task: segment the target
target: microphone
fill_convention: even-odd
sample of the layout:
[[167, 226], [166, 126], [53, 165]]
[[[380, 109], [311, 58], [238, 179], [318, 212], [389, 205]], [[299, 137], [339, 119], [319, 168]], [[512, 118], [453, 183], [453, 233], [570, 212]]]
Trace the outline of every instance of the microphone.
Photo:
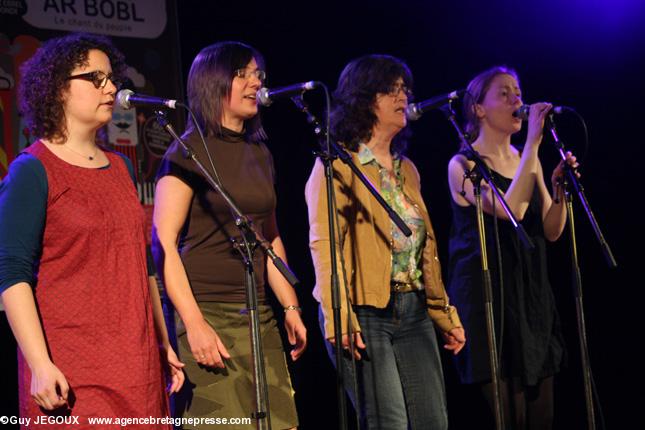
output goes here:
[[263, 106], [270, 106], [275, 99], [294, 96], [315, 88], [318, 84], [314, 81], [309, 81], [307, 82], [271, 89], [264, 87], [257, 91], [256, 96], [258, 102]]
[[175, 109], [177, 104], [181, 104], [177, 100], [160, 98], [158, 97], [137, 94], [128, 89], [122, 89], [116, 95], [116, 101], [118, 105], [127, 110], [134, 106], [169, 107], [167, 108]]
[[[525, 104], [521, 106], [514, 112], [513, 111], [513, 116], [520, 119], [523, 121], [529, 120], [528, 119], [530, 111], [530, 105]], [[573, 111], [573, 109], [565, 106], [553, 106], [549, 113], [557, 114], [561, 114], [565, 112]]]
[[407, 120], [414, 121], [418, 119], [426, 112], [443, 106], [449, 102], [460, 98], [466, 92], [465, 88], [461, 90], [458, 90], [445, 94], [431, 98], [422, 102], [409, 104], [406, 111]]

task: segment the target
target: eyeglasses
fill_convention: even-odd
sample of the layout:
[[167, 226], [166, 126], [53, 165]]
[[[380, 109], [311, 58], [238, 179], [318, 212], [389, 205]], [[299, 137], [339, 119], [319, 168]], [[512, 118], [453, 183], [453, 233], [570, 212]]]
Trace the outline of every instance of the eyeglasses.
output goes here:
[[121, 82], [115, 79], [112, 73], [106, 74], [101, 71], [95, 71], [76, 75], [68, 76], [65, 80], [80, 79], [87, 81], [92, 82], [96, 89], [104, 89], [109, 79], [117, 89], [121, 86]]
[[390, 96], [394, 97], [398, 96], [401, 91], [409, 98], [412, 97], [413, 93], [409, 87], [403, 84], [394, 84], [387, 90], [386, 94]]
[[258, 80], [263, 81], [266, 79], [266, 71], [258, 69], [252, 70], [244, 68], [234, 70], [234, 77], [245, 79], [249, 79], [253, 76], [257, 78]]

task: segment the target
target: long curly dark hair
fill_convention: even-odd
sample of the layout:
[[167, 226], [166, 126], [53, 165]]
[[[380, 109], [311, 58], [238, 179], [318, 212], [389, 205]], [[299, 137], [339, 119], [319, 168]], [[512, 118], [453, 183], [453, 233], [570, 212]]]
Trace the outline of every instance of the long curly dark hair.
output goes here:
[[[374, 111], [377, 93], [386, 94], [400, 77], [411, 91], [413, 83], [411, 71], [405, 63], [399, 59], [388, 55], [373, 55], [360, 57], [352, 61], [345, 67], [340, 76], [337, 87], [333, 95], [333, 105], [330, 121], [331, 137], [340, 142], [348, 149], [354, 152], [358, 151], [359, 143], [368, 141], [371, 137], [372, 130], [377, 121]], [[407, 146], [407, 141], [411, 135], [411, 129], [407, 126], [394, 137], [391, 146], [391, 153], [402, 155]]]
[[99, 50], [106, 54], [110, 61], [114, 78], [118, 80], [124, 77], [126, 66], [124, 57], [114, 46], [108, 38], [101, 36], [83, 33], [73, 33], [65, 36], [48, 40], [38, 49], [34, 55], [21, 66], [21, 79], [18, 92], [19, 111], [25, 119], [32, 134], [39, 137], [54, 140], [65, 140], [67, 136], [64, 109], [63, 93], [69, 88], [69, 83], [66, 79], [76, 67], [87, 65], [89, 51], [95, 49]]
[[[207, 136], [221, 133], [224, 102], [230, 97], [235, 70], [246, 67], [253, 58], [260, 69], [264, 70], [264, 60], [260, 52], [248, 45], [235, 41], [224, 41], [206, 47], [199, 52], [193, 61], [188, 77], [187, 92], [189, 104], [195, 115], [200, 127], [205, 130]], [[267, 138], [262, 125], [259, 111], [254, 117], [244, 121], [245, 134], [250, 141], [257, 142]], [[195, 126], [191, 117], [188, 117], [187, 132], [192, 131]]]

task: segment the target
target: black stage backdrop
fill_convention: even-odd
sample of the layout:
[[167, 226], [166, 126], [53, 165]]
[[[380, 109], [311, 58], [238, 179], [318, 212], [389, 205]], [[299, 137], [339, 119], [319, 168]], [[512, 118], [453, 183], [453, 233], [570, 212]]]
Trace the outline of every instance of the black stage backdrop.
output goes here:
[[[610, 271], [578, 201], [575, 207], [591, 360], [607, 428], [645, 428], [645, 419], [637, 408], [645, 404], [642, 349], [643, 329], [640, 305], [643, 283], [636, 266], [643, 234], [638, 201], [640, 191], [642, 134], [643, 109], [645, 57], [644, 5], [637, 0], [604, 0], [559, 2], [555, 0], [521, 2], [498, 0], [491, 1], [433, 2], [414, 0], [393, 1], [259, 2], [181, 1], [177, 3], [183, 71], [185, 77], [194, 57], [205, 45], [224, 40], [241, 40], [254, 46], [266, 56], [269, 85], [277, 86], [310, 80], [322, 80], [334, 89], [338, 74], [349, 60], [367, 53], [387, 53], [404, 59], [413, 70], [417, 101], [465, 86], [470, 78], [485, 68], [502, 63], [517, 69], [526, 103], [544, 100], [575, 107], [587, 121], [591, 143], [581, 170], [588, 197], [620, 267]], [[298, 292], [309, 334], [309, 348], [298, 362], [290, 363], [302, 429], [332, 429], [337, 427], [335, 380], [332, 366], [324, 351], [317, 321], [317, 305], [310, 294], [315, 280], [308, 250], [308, 227], [303, 188], [313, 163], [316, 141], [304, 118], [289, 101], [281, 101], [262, 112], [277, 167], [278, 217], [291, 266], [303, 282]], [[447, 162], [457, 148], [456, 136], [441, 114], [433, 111], [413, 125], [414, 134], [408, 154], [419, 167], [424, 195], [433, 219], [445, 268], [450, 220], [449, 197], [446, 178]], [[574, 303], [572, 296], [567, 233], [550, 248], [550, 275], [562, 318], [569, 355], [568, 365], [556, 379], [556, 429], [586, 429], [585, 411]], [[477, 392], [458, 383], [449, 355], [443, 354], [451, 429], [493, 428]], [[561, 138], [569, 148], [582, 156], [584, 149], [582, 129], [574, 117], [564, 116], [558, 119]], [[540, 152], [547, 176], [558, 159], [548, 137]], [[315, 113], [322, 115], [322, 97], [314, 92], [306, 97]]]
[[[589, 127], [591, 147], [583, 162], [582, 177], [590, 202], [620, 265], [616, 271], [608, 268], [579, 203], [576, 207], [580, 257], [592, 365], [608, 428], [643, 428], [645, 421], [636, 407], [644, 403], [641, 348], [643, 325], [638, 317], [642, 283], [637, 275], [637, 246], [643, 235], [636, 205], [642, 138], [637, 121], [642, 115], [645, 31], [638, 27], [645, 17], [642, 3], [624, 0], [514, 2], [510, 1], [467, 2], [390, 1], [378, 0], [354, 2], [332, 0], [318, 3], [288, 2], [223, 2], [207, 9], [202, 2], [181, 2], [179, 13], [182, 56], [186, 72], [195, 54], [204, 46], [219, 40], [242, 40], [258, 48], [267, 59], [268, 84], [275, 86], [320, 79], [334, 89], [339, 74], [347, 61], [366, 53], [388, 53], [405, 59], [415, 75], [415, 94], [418, 100], [463, 87], [476, 73], [495, 64], [505, 64], [518, 69], [526, 103], [544, 100], [574, 107], [584, 116]], [[334, 377], [331, 363], [325, 355], [317, 323], [317, 306], [310, 293], [315, 280], [309, 255], [306, 212], [303, 190], [313, 162], [311, 152], [317, 145], [303, 115], [287, 99], [264, 110], [263, 114], [278, 172], [279, 220], [291, 265], [303, 283], [299, 291], [309, 335], [309, 349], [292, 367], [302, 429], [336, 428]], [[445, 268], [450, 215], [446, 174], [447, 162], [457, 147], [455, 134], [441, 114], [433, 111], [414, 124], [409, 154], [421, 171], [423, 191], [436, 229]], [[586, 428], [585, 409], [566, 234], [550, 248], [551, 279], [558, 301], [569, 352], [569, 364], [556, 380], [556, 429]], [[486, 412], [476, 392], [458, 384], [449, 355], [444, 355], [451, 429], [486, 428]], [[562, 117], [559, 121], [561, 139], [578, 154], [584, 150], [582, 130], [574, 118]], [[546, 141], [540, 152], [549, 175], [556, 161], [555, 149]], [[315, 113], [322, 114], [322, 97], [315, 93], [305, 96]]]

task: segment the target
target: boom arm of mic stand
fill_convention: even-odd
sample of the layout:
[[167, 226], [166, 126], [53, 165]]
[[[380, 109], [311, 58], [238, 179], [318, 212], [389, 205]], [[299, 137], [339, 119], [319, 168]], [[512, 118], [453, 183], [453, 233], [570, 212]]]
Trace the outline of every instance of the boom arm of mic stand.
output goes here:
[[[376, 189], [354, 163], [350, 155], [335, 142], [330, 141], [332, 149], [336, 156], [349, 167], [388, 214], [391, 219], [394, 223], [403, 233], [407, 237], [411, 236], [412, 232], [402, 219], [390, 206], [383, 198]], [[316, 118], [311, 113], [301, 96], [296, 96], [291, 99], [301, 111], [307, 115], [308, 122], [314, 126], [316, 134], [322, 133], [322, 128]], [[334, 154], [328, 154], [328, 156], [333, 156]]]
[[387, 213], [391, 219], [395, 224], [403, 233], [407, 237], [411, 236], [412, 232], [399, 215], [393, 210], [376, 189], [354, 163], [350, 155], [336, 143], [332, 141], [331, 145], [338, 158], [347, 165], [365, 186]]
[[455, 129], [463, 146], [468, 148], [478, 172], [487, 183], [493, 192], [497, 200], [501, 205], [509, 220], [512, 224], [522, 243], [528, 250], [533, 250], [535, 246], [523, 227], [517, 220], [495, 183], [488, 168], [484, 162], [479, 156], [465, 136], [459, 124], [457, 123], [451, 101], [445, 107], [441, 109]]
[[603, 234], [588, 201], [584, 192], [584, 189], [579, 180], [574, 169], [570, 168], [566, 160], [566, 151], [563, 142], [559, 140], [553, 116], [553, 114], [549, 114], [547, 118], [546, 124], [549, 129], [554, 141], [554, 144], [559, 152], [560, 158], [565, 162], [565, 170], [569, 182], [573, 187], [578, 196], [590, 222], [594, 232], [600, 245], [608, 265], [613, 268], [617, 267], [617, 263], [609, 246], [605, 239]]
[[299, 281], [295, 275], [279, 256], [277, 256], [269, 242], [255, 229], [251, 221], [242, 213], [226, 190], [216, 181], [200, 161], [195, 153], [190, 146], [181, 139], [167, 119], [164, 112], [160, 111], [154, 111], [158, 122], [172, 137], [180, 143], [188, 155], [194, 162], [202, 173], [210, 185], [222, 196], [232, 213], [236, 224], [243, 234], [246, 230], [256, 237], [258, 243], [265, 254], [270, 257], [274, 265], [293, 287], [298, 285]]

